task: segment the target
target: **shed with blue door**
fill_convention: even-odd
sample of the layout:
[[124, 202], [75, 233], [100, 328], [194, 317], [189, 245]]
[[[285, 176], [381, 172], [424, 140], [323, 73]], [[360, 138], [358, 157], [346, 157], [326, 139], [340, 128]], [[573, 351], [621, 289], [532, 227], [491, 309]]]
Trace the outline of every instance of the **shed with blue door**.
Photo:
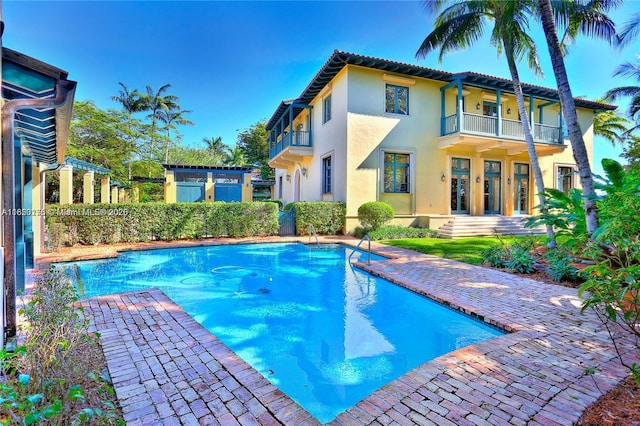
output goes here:
[[170, 164], [162, 164], [166, 171], [165, 182], [165, 202], [169, 203], [182, 202], [222, 201], [231, 202], [252, 201], [251, 173], [252, 167], [236, 166], [184, 165]]

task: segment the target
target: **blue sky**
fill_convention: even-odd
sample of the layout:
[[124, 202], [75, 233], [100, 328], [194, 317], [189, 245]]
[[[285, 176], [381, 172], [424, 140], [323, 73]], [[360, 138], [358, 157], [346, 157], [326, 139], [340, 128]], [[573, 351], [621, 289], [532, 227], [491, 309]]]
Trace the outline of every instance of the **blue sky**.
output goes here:
[[[143, 90], [147, 84], [156, 89], [167, 83], [171, 83], [170, 93], [178, 96], [183, 109], [193, 110], [189, 117], [197, 125], [181, 127], [184, 145], [200, 146], [203, 137], [221, 136], [226, 144], [235, 145], [237, 134], [259, 120], [269, 118], [280, 101], [298, 96], [335, 49], [456, 72], [468, 70], [509, 78], [505, 57], [499, 57], [487, 39], [479, 41], [473, 48], [448, 55], [439, 65], [436, 53], [424, 60], [415, 60], [415, 52], [432, 27], [433, 20], [418, 1], [261, 1], [257, 2], [185, 1], [46, 1], [42, 2], [5, 0], [2, 4], [2, 18], [5, 23], [3, 45], [68, 71], [70, 79], [78, 81], [77, 100], [93, 100], [100, 108], [120, 108], [111, 98], [120, 90], [118, 82]], [[566, 61], [574, 95], [595, 99], [612, 87], [628, 84], [624, 79], [611, 77], [615, 67], [640, 53], [640, 41], [619, 52], [603, 42], [584, 38], [578, 39]], [[523, 64], [520, 68], [522, 81], [549, 87], [556, 87], [540, 25], [532, 21], [531, 32], [537, 40], [545, 78], [535, 78]], [[598, 174], [600, 158], [616, 158], [621, 149], [612, 149], [607, 141], [596, 141], [594, 169]], [[628, 0], [611, 16], [619, 25], [640, 9], [640, 1]]]

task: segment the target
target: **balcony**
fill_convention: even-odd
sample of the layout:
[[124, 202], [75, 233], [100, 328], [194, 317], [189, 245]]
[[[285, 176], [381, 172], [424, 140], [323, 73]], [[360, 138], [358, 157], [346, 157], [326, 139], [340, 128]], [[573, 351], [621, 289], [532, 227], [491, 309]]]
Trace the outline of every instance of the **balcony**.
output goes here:
[[312, 136], [310, 131], [294, 131], [286, 132], [277, 136], [275, 140], [269, 139], [270, 151], [270, 158], [269, 165], [274, 168], [286, 168], [304, 160], [305, 157], [311, 157], [313, 154]]
[[[442, 118], [441, 136], [438, 140], [440, 148], [448, 148], [454, 145], [461, 145], [474, 146], [477, 152], [486, 151], [492, 149], [505, 149], [510, 156], [527, 151], [524, 135], [523, 127], [520, 121], [464, 112], [460, 118], [457, 113]], [[532, 129], [534, 142], [539, 155], [549, 155], [563, 151], [565, 147], [559, 127], [537, 123], [534, 123]]]

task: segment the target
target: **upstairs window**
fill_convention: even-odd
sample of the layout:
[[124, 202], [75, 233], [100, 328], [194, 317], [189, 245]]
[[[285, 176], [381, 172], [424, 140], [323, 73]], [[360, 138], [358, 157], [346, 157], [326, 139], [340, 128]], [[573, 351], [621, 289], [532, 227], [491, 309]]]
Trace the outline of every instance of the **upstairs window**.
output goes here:
[[410, 193], [409, 183], [409, 171], [410, 155], [408, 154], [393, 153], [385, 152], [384, 155], [384, 193]]
[[390, 113], [409, 115], [409, 89], [408, 87], [386, 84], [385, 93], [385, 112]]
[[323, 124], [331, 120], [331, 93], [324, 98], [323, 99], [323, 111], [322, 109], [323, 117], [323, 121], [322, 119]]

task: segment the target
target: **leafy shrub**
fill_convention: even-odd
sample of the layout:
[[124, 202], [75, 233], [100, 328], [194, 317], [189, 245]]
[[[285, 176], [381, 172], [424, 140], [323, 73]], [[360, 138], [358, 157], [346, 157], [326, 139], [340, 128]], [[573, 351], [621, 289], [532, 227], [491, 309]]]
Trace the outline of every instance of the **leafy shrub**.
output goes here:
[[[579, 289], [579, 296], [585, 296], [582, 310], [593, 309], [606, 328], [612, 340], [632, 338], [635, 349], [635, 360], [640, 356], [640, 329], [637, 325], [640, 320], [640, 174], [633, 168], [624, 174], [619, 166], [602, 163], [610, 178], [605, 190], [606, 194], [598, 204], [600, 225], [593, 233], [584, 252], [596, 263], [584, 270], [585, 281]], [[629, 352], [622, 356], [618, 351], [619, 345], [614, 345], [622, 365], [627, 367], [640, 386], [640, 365], [629, 361]], [[611, 178], [614, 173], [616, 178]]]
[[425, 228], [421, 228], [407, 227], [395, 225], [391, 225], [387, 226], [383, 226], [376, 230], [369, 231], [361, 226], [354, 229], [354, 236], [361, 238], [368, 233], [372, 240], [386, 240], [395, 239], [418, 238], [436, 238], [438, 234], [437, 230]]
[[77, 301], [74, 287], [61, 272], [50, 270], [35, 285], [30, 301], [20, 311], [29, 325], [23, 328], [24, 344], [16, 348], [15, 352], [0, 351], [0, 364], [5, 380], [0, 381], [0, 424], [72, 424], [89, 423], [105, 425], [115, 424], [124, 425], [115, 405], [116, 400], [114, 392], [108, 381], [100, 377], [101, 362], [96, 363], [96, 359], [100, 360], [102, 353], [96, 338], [87, 332], [88, 323], [82, 316], [82, 308], [73, 304]]
[[288, 211], [295, 207], [296, 203], [297, 202], [293, 202], [289, 203], [283, 207], [283, 211]]
[[277, 204], [279, 210], [283, 210], [283, 205], [282, 201], [278, 200], [269, 199], [265, 199], [264, 202], [269, 202]]
[[505, 247], [497, 245], [499, 246], [493, 246], [487, 249], [483, 253], [483, 263], [489, 266], [496, 268], [505, 268], [508, 256], [508, 251]]
[[508, 270], [525, 274], [533, 273], [535, 270], [534, 266], [536, 262], [534, 257], [530, 253], [529, 248], [525, 245], [513, 245], [509, 252], [509, 256], [505, 262], [505, 266]]
[[[278, 208], [274, 202], [230, 202], [212, 202], [210, 203], [151, 203], [72, 205], [48, 209], [46, 220], [47, 228], [50, 232], [49, 237], [52, 246], [65, 243], [69, 245], [126, 242], [145, 242], [155, 240], [174, 240], [184, 238], [222, 237], [236, 237], [276, 235], [278, 230]], [[61, 227], [64, 231], [63, 238], [59, 236]]]
[[299, 235], [308, 235], [312, 225], [317, 234], [332, 235], [341, 234], [344, 229], [346, 210], [346, 205], [342, 202], [295, 202], [296, 229]]
[[392, 219], [393, 219], [395, 213], [391, 205], [385, 202], [374, 201], [372, 202], [368, 202], [362, 205], [358, 209], [358, 218], [362, 226], [369, 229], [375, 230], [379, 228], [384, 224]]
[[577, 269], [572, 264], [572, 258], [563, 250], [556, 248], [549, 251], [543, 255], [548, 264], [546, 271], [547, 275], [557, 282], [564, 280], [574, 281], [578, 279]]

